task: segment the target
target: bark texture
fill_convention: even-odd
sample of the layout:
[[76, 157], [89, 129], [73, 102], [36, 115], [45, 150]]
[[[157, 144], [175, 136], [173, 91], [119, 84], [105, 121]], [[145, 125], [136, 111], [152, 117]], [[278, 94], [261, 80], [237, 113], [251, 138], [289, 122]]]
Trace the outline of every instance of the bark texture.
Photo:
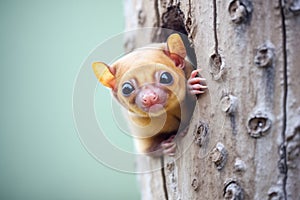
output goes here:
[[[125, 0], [126, 29], [129, 30], [146, 27], [158, 27], [169, 28], [187, 34], [196, 54], [197, 66], [203, 69], [202, 75], [207, 79], [208, 92], [199, 98], [188, 133], [185, 137], [178, 141], [178, 149], [186, 152], [179, 158], [164, 157], [164, 169], [142, 174], [139, 177], [143, 199], [236, 199], [300, 199], [300, 68], [300, 2], [296, 0], [233, 0], [213, 0], [209, 1], [201, 0], [176, 1], [170, 0], [151, 0], [147, 1], [133, 0]], [[146, 43], [164, 41], [166, 36], [150, 28], [149, 31], [130, 33], [125, 37], [125, 49], [129, 51]], [[158, 166], [162, 163], [157, 159], [138, 160], [138, 167], [142, 165]]]

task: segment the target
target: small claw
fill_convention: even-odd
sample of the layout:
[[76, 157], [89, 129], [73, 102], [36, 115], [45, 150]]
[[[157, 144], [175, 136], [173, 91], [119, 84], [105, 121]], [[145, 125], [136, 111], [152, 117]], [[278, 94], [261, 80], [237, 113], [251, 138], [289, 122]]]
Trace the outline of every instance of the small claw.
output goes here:
[[194, 77], [196, 78], [191, 78], [188, 80], [188, 84], [190, 85], [197, 84], [201, 82], [204, 82], [205, 84], [206, 80], [205, 78], [198, 77]]
[[191, 74], [190, 78], [194, 78], [199, 74], [197, 73], [201, 73], [199, 72], [203, 70], [201, 69], [195, 69], [197, 70], [193, 70], [191, 73]]
[[188, 87], [190, 88], [188, 89], [192, 90], [196, 90], [207, 89], [208, 87], [204, 85], [199, 84], [195, 84]]
[[192, 90], [189, 92], [193, 95], [201, 94], [205, 93], [205, 91], [197, 90]]
[[187, 87], [192, 95], [203, 94], [208, 87], [207, 87], [206, 83], [206, 79], [202, 77], [199, 77], [197, 76], [201, 69], [197, 69], [197, 70], [192, 71], [191, 75], [187, 82]]
[[165, 149], [169, 148], [175, 144], [175, 142], [162, 142], [161, 146]]
[[174, 156], [176, 151], [176, 148], [177, 146], [175, 142], [173, 145], [168, 148], [163, 150], [163, 154], [166, 154], [170, 156]]
[[161, 143], [162, 150], [163, 154], [166, 154], [170, 156], [174, 156], [176, 151], [176, 148], [177, 146], [174, 140], [175, 136], [174, 135], [170, 137], [166, 140]]

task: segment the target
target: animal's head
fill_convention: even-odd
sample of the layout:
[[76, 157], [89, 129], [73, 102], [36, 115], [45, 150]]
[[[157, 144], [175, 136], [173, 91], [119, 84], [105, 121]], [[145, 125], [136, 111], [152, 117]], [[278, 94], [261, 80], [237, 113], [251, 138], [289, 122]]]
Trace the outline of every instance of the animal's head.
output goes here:
[[186, 80], [184, 70], [185, 64], [186, 50], [183, 42], [181, 38], [178, 34], [173, 34], [169, 36], [166, 44], [158, 44], [138, 49], [121, 58], [110, 66], [100, 62], [93, 63], [93, 69], [96, 76], [101, 83], [105, 86], [112, 89], [114, 95], [122, 105], [131, 111], [138, 114], [147, 116], [150, 112], [154, 115], [158, 115], [166, 110], [170, 109], [184, 100], [186, 93]]

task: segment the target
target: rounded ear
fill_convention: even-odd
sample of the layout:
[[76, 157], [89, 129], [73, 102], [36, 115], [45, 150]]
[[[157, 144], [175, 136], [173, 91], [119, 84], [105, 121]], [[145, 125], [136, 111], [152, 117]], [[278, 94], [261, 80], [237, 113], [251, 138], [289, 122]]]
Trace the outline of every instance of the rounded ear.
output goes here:
[[185, 59], [186, 55], [186, 50], [183, 42], [180, 35], [176, 33], [174, 34], [172, 34], [168, 37], [167, 42], [168, 52], [169, 50], [170, 54], [175, 54], [179, 56], [183, 59]]
[[92, 65], [92, 66], [94, 73], [99, 81], [100, 82], [105, 86], [114, 89], [115, 87], [116, 82], [115, 73], [110, 68], [109, 66], [104, 63], [100, 62], [94, 62]]

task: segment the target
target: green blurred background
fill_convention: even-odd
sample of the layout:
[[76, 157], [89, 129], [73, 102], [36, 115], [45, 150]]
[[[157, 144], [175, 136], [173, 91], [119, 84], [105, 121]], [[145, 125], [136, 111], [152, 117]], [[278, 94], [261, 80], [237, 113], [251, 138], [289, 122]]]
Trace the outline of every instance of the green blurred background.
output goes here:
[[76, 132], [72, 111], [72, 99], [73, 85], [82, 63], [93, 49], [104, 40], [124, 30], [123, 4], [122, 0], [114, 1], [88, 0], [75, 1], [67, 0], [58, 1], [28, 0], [1, 0], [0, 5], [0, 58], [0, 86], [1, 92], [0, 119], [0, 200], [43, 200], [47, 199], [52, 200], [70, 199], [75, 200], [112, 199], [139, 199], [138, 187], [135, 175], [118, 172], [101, 165], [83, 147]]

